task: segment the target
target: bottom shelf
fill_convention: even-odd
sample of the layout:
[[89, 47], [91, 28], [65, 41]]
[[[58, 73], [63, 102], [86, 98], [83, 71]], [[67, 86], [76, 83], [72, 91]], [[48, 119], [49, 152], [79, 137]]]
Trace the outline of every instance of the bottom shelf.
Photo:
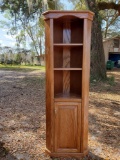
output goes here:
[[80, 98], [81, 100], [81, 95], [76, 94], [72, 93], [67, 94], [61, 93], [59, 93], [55, 95], [55, 98]]
[[[68, 71], [64, 71], [56, 70], [58, 71], [54, 71], [54, 92], [55, 98], [79, 98], [79, 99], [81, 98], [82, 90], [82, 71], [74, 71], [76, 70], [72, 71], [74, 70]], [[65, 93], [67, 94], [64, 94]]]
[[62, 101], [66, 100], [70, 100], [68, 101], [75, 100], [81, 101], [81, 95], [72, 93], [66, 94], [62, 93], [58, 93], [57, 95], [56, 93], [54, 99], [55, 97], [55, 101], [64, 100]]

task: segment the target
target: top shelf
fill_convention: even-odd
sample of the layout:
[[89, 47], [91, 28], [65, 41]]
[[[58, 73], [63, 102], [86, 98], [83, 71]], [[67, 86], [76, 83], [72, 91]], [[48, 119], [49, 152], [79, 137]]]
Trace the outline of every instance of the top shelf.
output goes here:
[[83, 46], [83, 43], [54, 43], [54, 46], [71, 46], [69, 47], [76, 46]]

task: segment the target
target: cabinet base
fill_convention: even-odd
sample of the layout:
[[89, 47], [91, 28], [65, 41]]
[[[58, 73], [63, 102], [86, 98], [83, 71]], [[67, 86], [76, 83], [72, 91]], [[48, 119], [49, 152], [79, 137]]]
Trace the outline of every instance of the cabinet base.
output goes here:
[[55, 158], [63, 157], [66, 158], [79, 158], [77, 159], [85, 157], [88, 153], [88, 150], [87, 150], [83, 153], [58, 153], [52, 152], [47, 149], [45, 151], [50, 157]]

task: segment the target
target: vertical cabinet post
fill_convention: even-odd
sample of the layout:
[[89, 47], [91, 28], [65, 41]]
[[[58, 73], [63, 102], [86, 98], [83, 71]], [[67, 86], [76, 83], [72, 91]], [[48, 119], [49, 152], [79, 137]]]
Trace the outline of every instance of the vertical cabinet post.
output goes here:
[[91, 29], [91, 25], [93, 17], [93, 13], [89, 11], [48, 11], [43, 14], [45, 21], [45, 42], [46, 62], [46, 152], [52, 157], [75, 157], [80, 158], [84, 156], [88, 153], [88, 106], [89, 84], [90, 58], [90, 47]]

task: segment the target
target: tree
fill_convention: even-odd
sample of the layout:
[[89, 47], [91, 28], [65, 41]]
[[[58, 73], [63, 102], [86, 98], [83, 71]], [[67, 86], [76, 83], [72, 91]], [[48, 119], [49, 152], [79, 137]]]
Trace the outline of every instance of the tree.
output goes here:
[[96, 1], [94, 0], [86, 0], [87, 6], [88, 4], [89, 9], [95, 13], [92, 26], [92, 30], [91, 47], [91, 74], [94, 78], [101, 79], [105, 79], [106, 77], [106, 70], [105, 61], [103, 45], [102, 38], [101, 26], [101, 22], [98, 10]]
[[22, 60], [21, 54], [19, 53], [17, 53], [15, 60], [15, 61], [17, 64], [21, 64]]
[[[110, 37], [116, 35], [120, 34], [119, 33], [118, 29], [120, 29], [119, 24], [120, 23], [120, 19], [118, 11], [113, 9], [106, 9], [102, 10], [98, 8], [99, 12], [99, 17], [100, 15], [102, 29], [103, 37], [105, 38]], [[70, 0], [68, 1], [72, 1], [75, 10], [84, 10], [84, 9], [86, 10], [87, 9], [87, 5], [85, 4], [85, 0]], [[119, 5], [116, 3], [120, 2], [117, 0], [112, 0], [112, 4], [116, 4]], [[104, 0], [104, 2], [102, 2], [102, 6], [104, 6], [104, 3], [106, 6], [106, 1], [108, 4], [108, 0]], [[97, 7], [98, 5], [101, 6], [101, 1], [99, 0], [97, 0]]]
[[0, 47], [0, 49], [1, 53], [0, 51], [1, 57], [1, 62], [6, 64], [9, 63], [11, 64], [12, 62], [13, 55], [13, 51], [11, 47], [5, 46], [4, 47]]
[[[39, 56], [44, 52], [44, 27], [42, 15], [42, 12], [47, 9], [55, 9], [61, 7], [59, 0], [55, 1], [47, 0], [35, 0], [37, 1], [29, 0], [12, 0], [10, 1], [6, 0], [1, 2], [0, 7], [1, 12], [6, 12], [7, 10], [8, 16], [6, 17], [9, 17], [11, 22], [12, 26], [8, 26], [10, 27], [9, 33], [12, 35], [16, 35], [17, 46], [20, 47], [20, 44], [24, 45], [26, 42], [27, 37], [29, 37], [30, 41], [30, 42], [32, 45], [32, 49], [35, 53], [36, 51], [36, 55]], [[3, 24], [7, 26], [9, 25], [5, 23], [4, 23]], [[39, 60], [40, 62], [40, 59]]]
[[[76, 1], [71, 0], [69, 0], [74, 2], [72, 3], [76, 3], [77, 9], [80, 9], [82, 2], [82, 5], [85, 5], [86, 3], [86, 7], [90, 10], [95, 13], [93, 21], [92, 29], [91, 50], [91, 73], [92, 77], [93, 77], [97, 79], [105, 79], [106, 77], [106, 70], [104, 52], [102, 38], [102, 31], [101, 29], [102, 19], [106, 20], [106, 23], [104, 23], [105, 28], [104, 32], [105, 38], [107, 35], [111, 25], [114, 24], [114, 23], [118, 17], [118, 16], [120, 12], [120, 1], [116, 0], [115, 0], [111, 2], [107, 0], [101, 1], [103, 0], [74, 0]], [[112, 8], [112, 12], [111, 14], [110, 12]], [[109, 13], [107, 16], [108, 11]], [[110, 14], [111, 16], [111, 17], [109, 16]]]
[[[43, 4], [42, 2], [43, 5], [43, 9], [44, 11], [50, 9], [48, 10], [53, 10], [57, 9], [58, 10], [62, 8], [63, 8], [63, 4], [59, 2], [61, 1], [59, 0], [42, 0]], [[33, 7], [35, 3], [34, 0], [27, 0], [28, 5], [29, 7], [29, 9], [30, 11]], [[38, 1], [39, 0], [37, 0], [37, 1]]]
[[106, 78], [106, 72], [105, 61], [103, 45], [102, 38], [101, 25], [101, 21], [99, 13], [99, 10], [112, 9], [114, 9], [118, 11], [119, 14], [120, 12], [120, 4], [116, 4], [115, 2], [111, 2], [113, 3], [106, 1], [108, 2], [104, 2], [100, 1], [98, 3], [94, 0], [86, 0], [86, 2], [88, 6], [89, 9], [95, 13], [94, 19], [93, 21], [92, 32], [92, 36], [91, 43], [92, 41], [91, 50], [91, 72], [94, 77], [99, 78]]
[[[102, 27], [103, 37], [105, 38], [110, 37], [116, 34], [116, 35], [120, 34], [118, 32], [119, 25], [118, 25], [120, 21], [119, 14], [120, 13], [116, 10], [112, 9], [106, 9], [104, 10], [100, 10], [99, 13], [102, 19]], [[114, 0], [114, 4], [118, 3], [118, 0]], [[98, 6], [101, 6], [100, 2], [99, 4], [98, 2]], [[104, 5], [104, 3], [107, 4], [105, 3], [109, 1], [107, 1], [103, 3]], [[117, 30], [115, 29], [117, 26]]]
[[31, 52], [31, 58], [32, 66], [34, 64], [35, 54], [34, 52]]
[[105, 10], [107, 11], [103, 11], [102, 10], [103, 14], [101, 12], [102, 18], [103, 19], [105, 24], [107, 25], [105, 26], [103, 32], [104, 30], [103, 34], [104, 38], [107, 38], [108, 32], [110, 27], [114, 22], [117, 18], [118, 16], [118, 15], [117, 11], [111, 10], [113, 11], [109, 10]]
[[86, 10], [87, 8], [85, 1], [86, 0], [68, 0], [68, 1], [72, 2], [74, 6], [74, 10]]
[[[32, 8], [31, 12], [28, 6], [27, 1], [28, 0], [12, 0], [10, 1], [6, 0], [1, 2], [0, 7], [1, 12], [5, 12], [7, 11], [11, 19], [10, 19], [12, 26], [8, 26], [10, 27], [9, 33], [12, 35], [16, 35], [17, 46], [20, 47], [20, 44], [24, 45], [26, 42], [26, 38], [28, 35], [33, 44], [37, 55], [40, 56], [38, 55], [42, 54], [42, 45], [43, 45], [42, 41], [44, 34], [43, 24], [42, 26], [39, 19], [39, 16], [40, 18], [43, 10], [43, 7], [42, 0], [37, 0], [32, 7]], [[2, 23], [7, 26], [9, 24]], [[39, 34], [40, 33], [42, 34]]]

